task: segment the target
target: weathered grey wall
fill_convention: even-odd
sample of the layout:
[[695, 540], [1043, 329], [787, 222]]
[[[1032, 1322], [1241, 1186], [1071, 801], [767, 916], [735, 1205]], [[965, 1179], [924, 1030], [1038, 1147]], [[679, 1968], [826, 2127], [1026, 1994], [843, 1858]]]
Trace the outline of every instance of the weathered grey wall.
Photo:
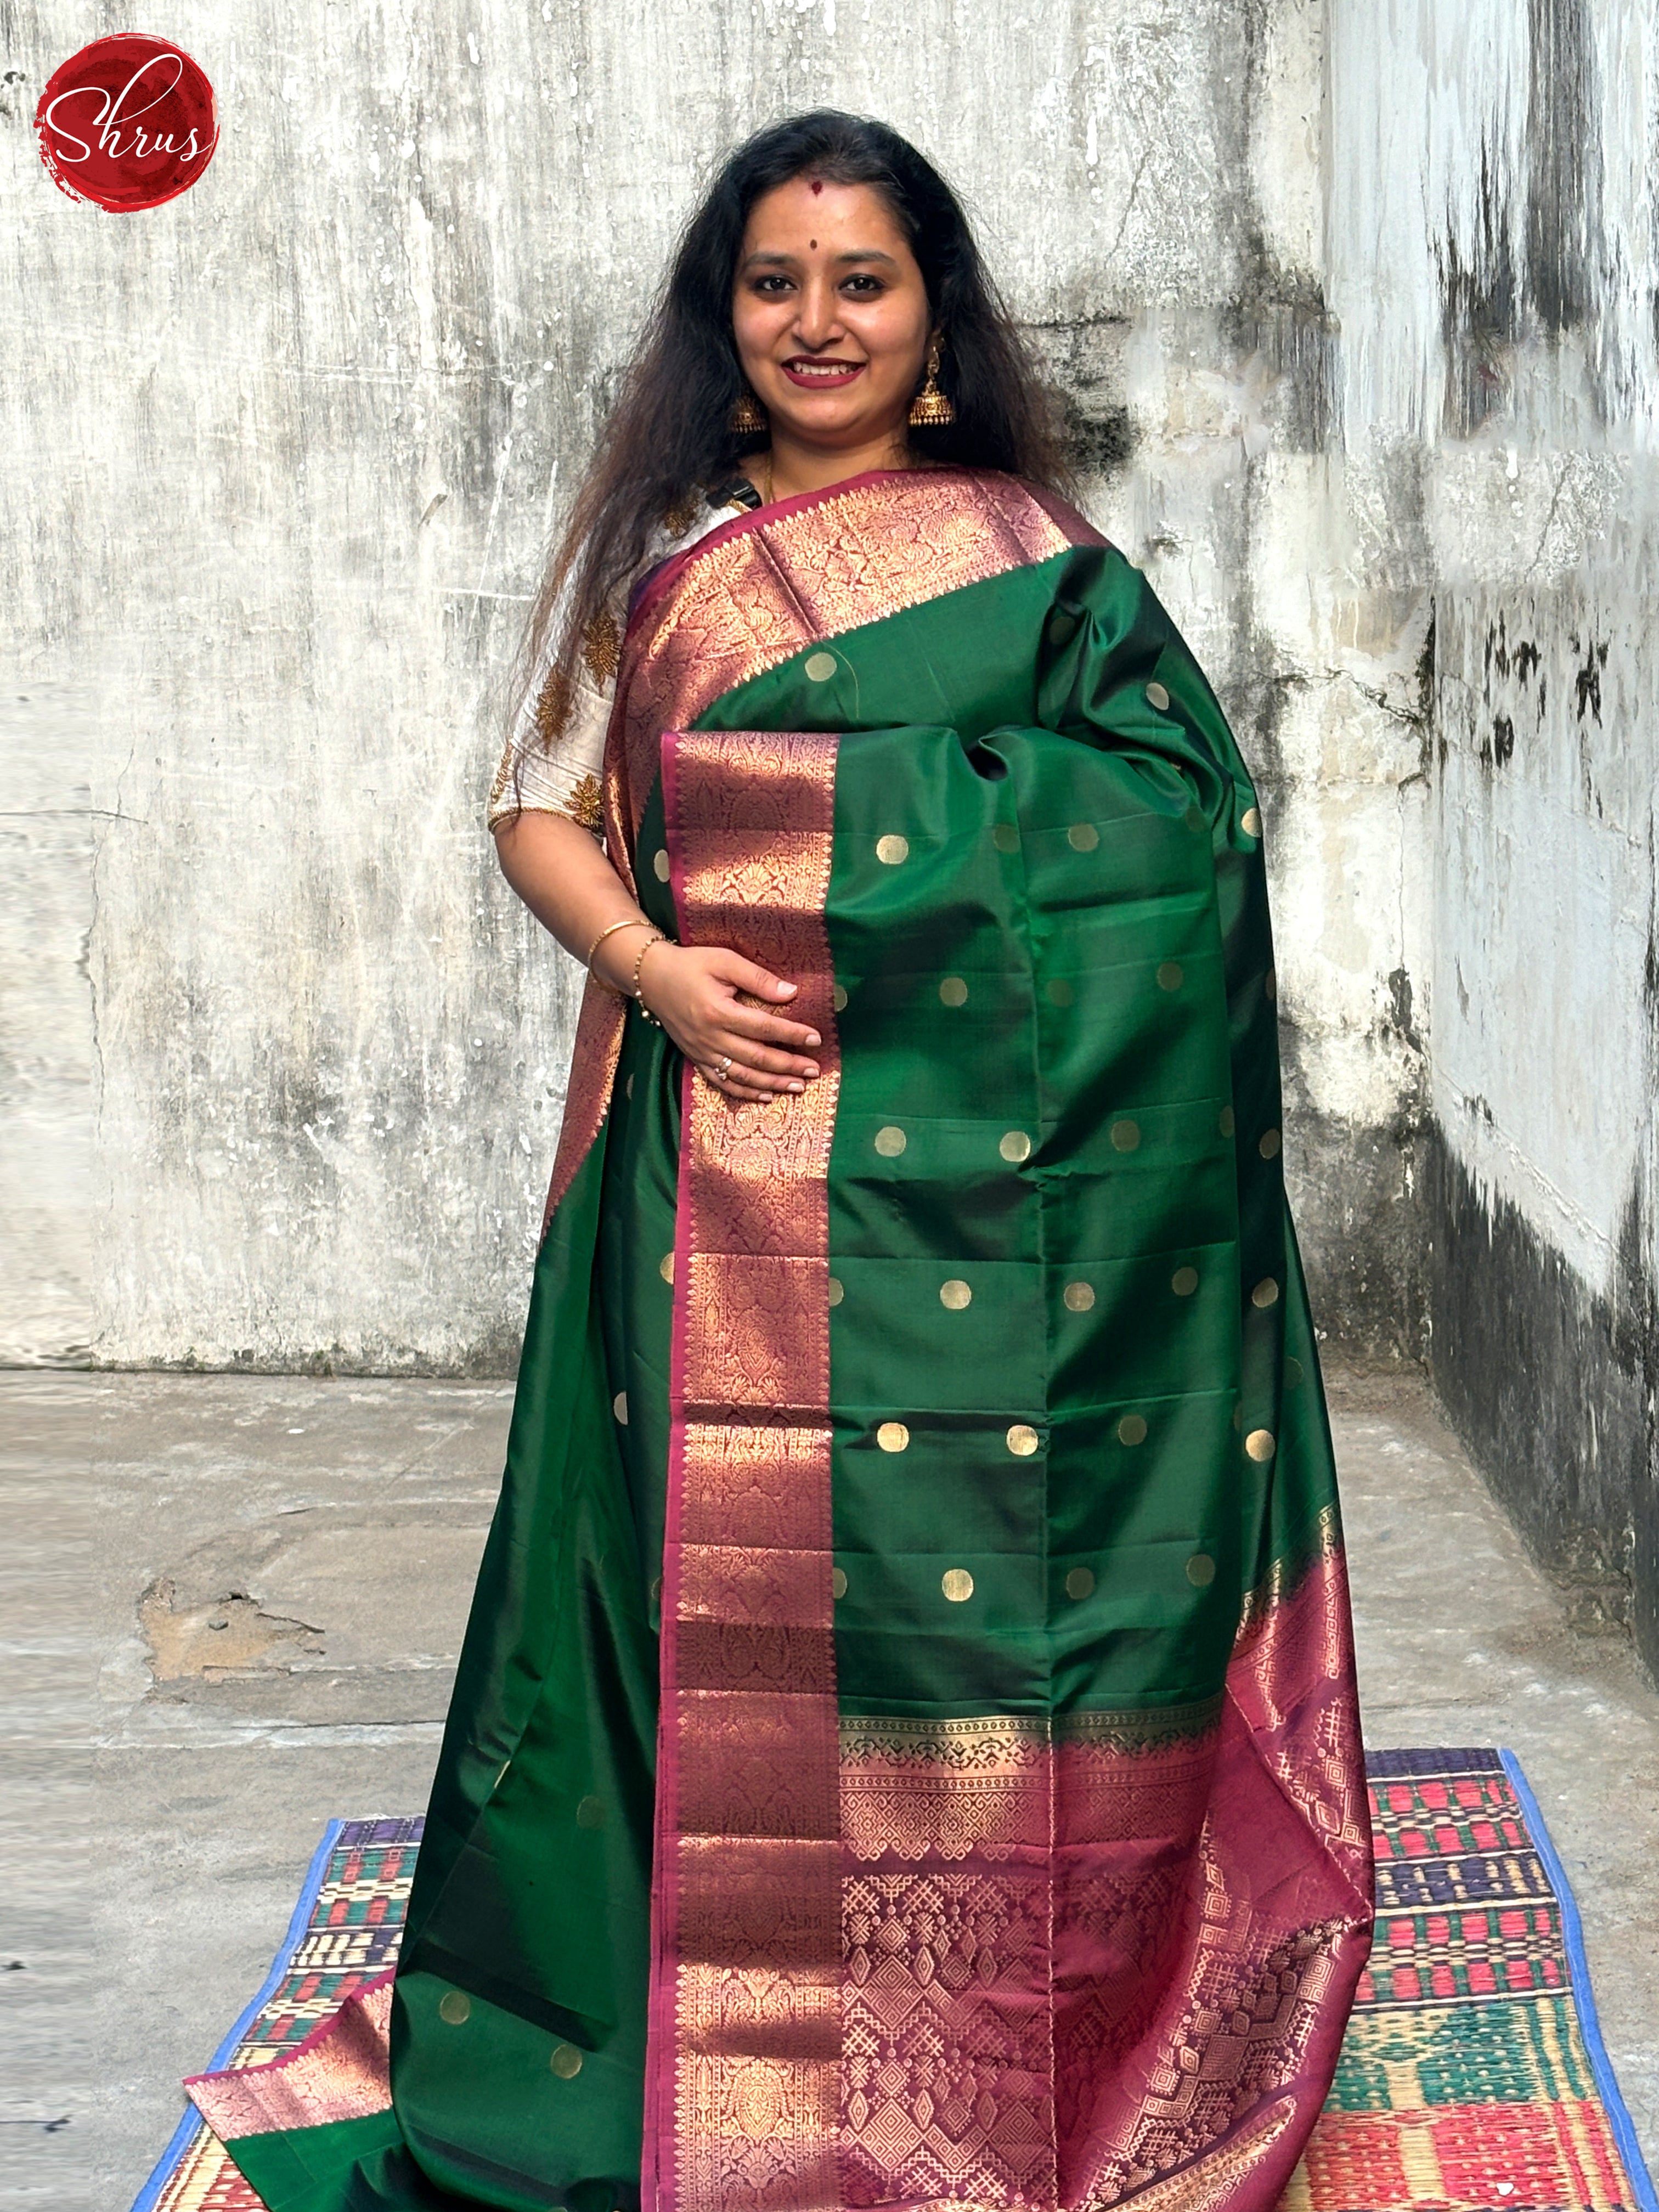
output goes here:
[[1584, 1615], [1620, 1616], [1634, 1586], [1638, 1638], [1659, 1670], [1659, 670], [1656, 666], [1659, 386], [1656, 340], [1659, 25], [1647, 0], [1398, 0], [1384, 20], [1348, 5], [1330, 9], [1327, 287], [1342, 327], [1341, 411], [1346, 507], [1375, 516], [1373, 583], [1432, 592], [1425, 961], [1412, 972], [1412, 1020], [1426, 1054], [1420, 1173], [1431, 1366], [1441, 1395], [1542, 1558], [1576, 1585]]
[[[44, 897], [0, 999], [6, 1084], [27, 1108], [6, 1159], [29, 1250], [0, 1311], [10, 1356], [151, 1362], [494, 1370], [511, 1363], [562, 1087], [573, 977], [505, 895], [478, 821], [503, 676], [543, 544], [667, 246], [717, 151], [761, 118], [821, 100], [887, 114], [955, 174], [1069, 398], [1097, 516], [1151, 573], [1212, 672], [1262, 782], [1276, 897], [1295, 1188], [1325, 1328], [1358, 1350], [1432, 1357], [1444, 1393], [1541, 1547], [1613, 1593], [1654, 1518], [1654, 663], [1645, 612], [1655, 516], [1651, 11], [1628, 0], [1405, 0], [1382, 12], [1346, 0], [1109, 0], [1024, 13], [922, 0], [762, 4], [370, 6], [180, 7], [169, 24], [220, 89], [225, 138], [203, 185], [160, 211], [117, 220], [67, 203], [39, 169], [27, 121], [46, 70], [100, 25], [17, 14], [6, 32], [7, 439], [30, 465], [0, 473], [0, 564], [19, 641], [15, 841]], [[75, 1094], [76, 1021], [93, 1045], [96, 1123], [80, 1197], [74, 1144], [40, 1139], [40, 1111]], [[91, 932], [76, 969], [75, 779], [93, 785]]]

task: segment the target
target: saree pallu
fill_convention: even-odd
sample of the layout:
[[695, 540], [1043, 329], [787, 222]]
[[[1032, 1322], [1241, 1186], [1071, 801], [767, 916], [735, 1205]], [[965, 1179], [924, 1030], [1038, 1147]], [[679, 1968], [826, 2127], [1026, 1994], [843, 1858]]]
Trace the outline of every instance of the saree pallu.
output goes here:
[[800, 986], [791, 1012], [823, 1034], [822, 1075], [801, 1097], [734, 1107], [686, 1066], [662, 1034], [592, 986], [585, 1002], [508, 1449], [392, 1986], [371, 1988], [288, 2061], [191, 2086], [272, 2212], [455, 2203], [611, 2212], [850, 2212], [854, 2206], [1267, 2210], [1279, 2201], [1328, 2089], [1370, 1928], [1370, 1860], [1334, 1468], [1304, 1286], [1282, 1184], [1273, 961], [1256, 798], [1216, 700], [1142, 576], [1067, 510], [1004, 477], [947, 471], [876, 474], [720, 528], [647, 585], [631, 617], [607, 766], [607, 848], [650, 913], [685, 942], [732, 946]]

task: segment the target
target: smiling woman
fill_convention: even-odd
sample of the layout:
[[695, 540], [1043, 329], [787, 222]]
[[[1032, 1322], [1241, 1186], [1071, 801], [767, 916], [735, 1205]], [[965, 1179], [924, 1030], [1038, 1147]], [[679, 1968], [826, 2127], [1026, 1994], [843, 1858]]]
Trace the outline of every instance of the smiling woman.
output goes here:
[[746, 224], [733, 299], [733, 336], [744, 376], [769, 421], [770, 442], [760, 470], [763, 501], [811, 490], [868, 468], [908, 465], [908, 421], [932, 331], [932, 308], [921, 269], [890, 203], [870, 185], [842, 185], [802, 175], [758, 199]]
[[490, 807], [503, 869], [535, 913], [590, 969], [529, 1318], [504, 1486], [477, 1592], [393, 1983], [366, 1987], [289, 2059], [198, 2081], [191, 2092], [270, 2212], [562, 2206], [584, 2212], [824, 2212], [970, 2205], [981, 2212], [1272, 2212], [1324, 2099], [1370, 1931], [1370, 1844], [1334, 1483], [1312, 1328], [1282, 1182], [1272, 948], [1255, 793], [1212, 693], [1141, 575], [1058, 495], [1042, 396], [944, 180], [884, 125], [817, 114], [769, 131], [732, 157], [695, 216], [532, 627], [526, 690]]

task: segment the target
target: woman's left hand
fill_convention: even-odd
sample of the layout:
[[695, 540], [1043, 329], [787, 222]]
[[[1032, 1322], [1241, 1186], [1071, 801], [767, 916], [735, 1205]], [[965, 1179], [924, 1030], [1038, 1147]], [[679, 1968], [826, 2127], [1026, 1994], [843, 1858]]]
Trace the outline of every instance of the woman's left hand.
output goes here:
[[731, 950], [715, 947], [684, 947], [665, 939], [652, 942], [640, 959], [635, 975], [642, 1002], [708, 1081], [734, 1102], [758, 1103], [781, 1093], [799, 1093], [819, 1074], [818, 1062], [811, 1055], [821, 1042], [817, 1031], [767, 1008], [795, 997], [797, 987]]

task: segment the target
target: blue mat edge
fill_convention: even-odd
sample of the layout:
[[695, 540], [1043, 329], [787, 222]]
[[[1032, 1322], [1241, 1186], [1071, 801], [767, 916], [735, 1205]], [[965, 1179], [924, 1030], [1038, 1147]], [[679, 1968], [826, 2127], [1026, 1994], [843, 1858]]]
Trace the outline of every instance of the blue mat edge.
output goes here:
[[1523, 1810], [1534, 1844], [1556, 1895], [1581, 2031], [1592, 2069], [1639, 2212], [1659, 2212], [1659, 2201], [1603, 2039], [1573, 1889], [1537, 1799], [1514, 1752], [1500, 1747], [1498, 1756]]
[[[203, 2072], [215, 2071], [226, 2064], [261, 2009], [275, 1992], [307, 1930], [335, 1847], [348, 1822], [343, 1819], [331, 1820], [313, 1856], [285, 1934], [263, 1983], [221, 2043]], [[131, 2212], [150, 2212], [200, 2124], [200, 2116], [188, 2101], [176, 2129], [132, 2206]]]

